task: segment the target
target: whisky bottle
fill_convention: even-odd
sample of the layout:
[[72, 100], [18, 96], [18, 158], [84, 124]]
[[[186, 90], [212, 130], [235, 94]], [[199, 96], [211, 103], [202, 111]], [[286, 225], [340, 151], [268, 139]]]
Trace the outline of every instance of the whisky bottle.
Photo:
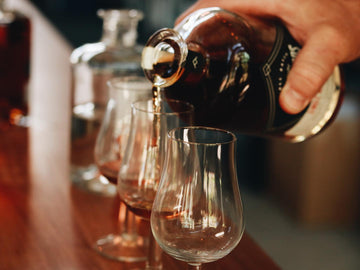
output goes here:
[[295, 115], [291, 115], [284, 112], [279, 105], [278, 98], [293, 63], [301, 47], [294, 39], [283, 25], [274, 21], [246, 16], [241, 16], [219, 8], [214, 7], [197, 10], [182, 21], [173, 29], [160, 29], [150, 37], [145, 46], [142, 55], [142, 66], [147, 77], [153, 84], [155, 88], [161, 89], [162, 95], [168, 98], [184, 100], [192, 103], [195, 107], [195, 124], [200, 125], [218, 127], [240, 133], [261, 136], [279, 137], [292, 142], [299, 142], [309, 138], [323, 130], [335, 117], [342, 101], [344, 89], [342, 84], [340, 68], [336, 67], [332, 75], [322, 88], [320, 92], [302, 112]]
[[5, 127], [11, 125], [27, 126], [29, 124], [28, 119], [28, 107], [27, 98], [28, 94], [27, 90], [28, 86], [30, 70], [30, 51], [31, 23], [29, 18], [17, 11], [7, 8], [4, 0], [0, 0], [0, 127]]

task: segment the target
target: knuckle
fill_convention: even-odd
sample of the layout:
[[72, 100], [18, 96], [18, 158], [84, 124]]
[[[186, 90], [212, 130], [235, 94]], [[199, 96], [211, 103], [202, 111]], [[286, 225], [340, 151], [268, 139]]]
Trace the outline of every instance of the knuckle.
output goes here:
[[346, 46], [347, 42], [345, 41], [344, 40], [344, 33], [335, 27], [334, 27], [330, 25], [325, 25], [321, 27], [321, 33], [319, 33], [319, 42], [323, 43], [324, 48], [323, 50], [318, 52], [318, 53], [327, 55], [329, 57], [333, 57], [335, 62], [336, 61], [340, 61], [343, 57], [344, 53], [347, 51]]

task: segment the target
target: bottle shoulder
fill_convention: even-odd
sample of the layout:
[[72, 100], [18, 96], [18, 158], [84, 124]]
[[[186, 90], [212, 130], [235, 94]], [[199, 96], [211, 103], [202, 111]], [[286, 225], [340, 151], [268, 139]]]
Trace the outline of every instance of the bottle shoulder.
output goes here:
[[0, 26], [2, 25], [6, 25], [21, 21], [29, 23], [30, 21], [30, 20], [27, 16], [22, 13], [15, 10], [0, 10]]
[[95, 43], [91, 43], [85, 44], [75, 49], [71, 54], [70, 58], [70, 62], [75, 65], [75, 64], [86, 63], [91, 66], [95, 66], [100, 64], [118, 62], [140, 62], [141, 56], [142, 46], [136, 46], [127, 48], [115, 47], [111, 47], [107, 46], [102, 42], [97, 42]]
[[107, 49], [104, 43], [100, 42], [96, 42], [94, 43], [87, 43], [78, 47], [73, 50], [70, 56], [70, 61], [72, 64], [76, 64], [89, 61], [94, 57]]

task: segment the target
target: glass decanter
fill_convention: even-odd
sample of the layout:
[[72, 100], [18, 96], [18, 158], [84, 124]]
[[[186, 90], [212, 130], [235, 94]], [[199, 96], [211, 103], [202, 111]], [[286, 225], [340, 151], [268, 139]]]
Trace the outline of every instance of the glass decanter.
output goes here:
[[10, 125], [28, 126], [28, 116], [27, 91], [30, 73], [30, 61], [31, 23], [29, 18], [17, 11], [7, 8], [6, 1], [0, 0], [0, 128], [4, 128]]
[[95, 164], [93, 155], [96, 137], [104, 114], [109, 95], [106, 82], [116, 76], [143, 75], [140, 64], [142, 47], [136, 43], [138, 22], [143, 18], [143, 12], [136, 10], [119, 10], [112, 9], [108, 10], [99, 10], [97, 15], [103, 19], [103, 32], [101, 40], [95, 43], [84, 44], [72, 52], [70, 59], [72, 66], [72, 90], [73, 94], [72, 107], [71, 132], [71, 179], [74, 184], [86, 190], [100, 194], [114, 196], [116, 193], [114, 186], [109, 184], [104, 178], [100, 179], [98, 170]]

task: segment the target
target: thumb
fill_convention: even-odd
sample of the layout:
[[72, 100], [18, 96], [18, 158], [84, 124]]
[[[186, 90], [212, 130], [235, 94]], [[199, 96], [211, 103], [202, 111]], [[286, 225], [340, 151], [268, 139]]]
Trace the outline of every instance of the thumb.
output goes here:
[[294, 62], [293, 66], [288, 75], [286, 83], [280, 95], [279, 100], [280, 105], [284, 111], [291, 114], [295, 114], [300, 112], [308, 105], [311, 100], [320, 90], [332, 73], [337, 64], [337, 60], [340, 54], [338, 48], [328, 45], [335, 43], [327, 38], [329, 37], [322, 38], [321, 35], [314, 36], [308, 40], [305, 45], [300, 51]]

